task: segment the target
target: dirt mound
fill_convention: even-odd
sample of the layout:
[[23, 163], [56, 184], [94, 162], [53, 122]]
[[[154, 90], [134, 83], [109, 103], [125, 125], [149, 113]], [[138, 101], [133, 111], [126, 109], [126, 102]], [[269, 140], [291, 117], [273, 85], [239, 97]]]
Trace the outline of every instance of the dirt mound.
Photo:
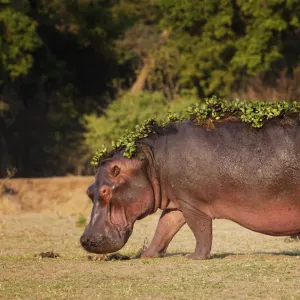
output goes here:
[[55, 177], [51, 178], [31, 179], [18, 179], [0, 180], [0, 214], [8, 214], [28, 212], [34, 212], [49, 211], [56, 212], [63, 215], [74, 215], [85, 212], [90, 209], [90, 201], [85, 193], [88, 186], [93, 183], [94, 179], [93, 177]]

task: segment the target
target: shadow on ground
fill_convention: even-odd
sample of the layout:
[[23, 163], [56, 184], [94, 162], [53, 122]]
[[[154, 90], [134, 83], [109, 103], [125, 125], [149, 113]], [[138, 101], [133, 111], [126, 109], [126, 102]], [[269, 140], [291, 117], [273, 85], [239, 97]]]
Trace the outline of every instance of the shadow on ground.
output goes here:
[[[231, 259], [238, 258], [243, 258], [246, 256], [258, 256], [262, 255], [271, 257], [276, 256], [288, 256], [295, 257], [300, 256], [300, 251], [296, 250], [298, 251], [285, 251], [277, 252], [273, 251], [273, 252], [262, 251], [247, 253], [237, 253], [229, 252], [223, 253], [213, 254], [213, 259], [223, 259], [227, 258]], [[191, 253], [192, 252], [176, 252], [172, 253], [166, 253], [163, 257], [185, 256], [187, 255]]]

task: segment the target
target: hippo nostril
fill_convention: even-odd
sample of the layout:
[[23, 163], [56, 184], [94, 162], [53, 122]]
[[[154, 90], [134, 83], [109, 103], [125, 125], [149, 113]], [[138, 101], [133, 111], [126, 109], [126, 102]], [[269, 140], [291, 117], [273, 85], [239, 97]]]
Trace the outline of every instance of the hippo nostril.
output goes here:
[[111, 190], [109, 186], [105, 184], [105, 185], [102, 186], [99, 190], [100, 197], [105, 197], [103, 198], [108, 197], [109, 197]]
[[90, 241], [90, 246], [95, 247], [97, 246], [97, 241], [93, 239]]
[[81, 236], [80, 238], [80, 242], [82, 246], [87, 246], [88, 242], [88, 238], [84, 236]]

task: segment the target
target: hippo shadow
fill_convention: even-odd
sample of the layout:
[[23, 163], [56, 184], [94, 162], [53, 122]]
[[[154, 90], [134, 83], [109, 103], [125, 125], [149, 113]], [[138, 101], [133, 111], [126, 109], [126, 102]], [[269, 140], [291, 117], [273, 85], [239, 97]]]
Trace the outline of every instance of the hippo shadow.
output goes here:
[[[217, 253], [212, 255], [212, 259], [216, 259], [233, 258], [249, 256], [258, 255], [278, 256], [290, 256], [295, 257], [300, 256], [300, 250], [297, 250], [293, 251], [283, 251], [279, 252], [271, 251], [270, 252], [264, 251], [260, 251], [245, 253], [240, 253], [236, 252], [236, 253], [231, 252]], [[183, 256], [184, 256], [191, 253], [192, 252], [172, 252], [170, 253], [166, 253], [163, 257]]]
[[235, 253], [229, 252], [213, 254], [213, 258], [221, 259], [233, 257], [239, 257], [250, 256], [259, 255], [278, 256], [300, 256], [300, 250], [297, 250], [293, 251], [283, 251], [279, 252], [273, 251], [267, 252], [269, 251], [258, 251], [246, 253]]
[[180, 256], [184, 256], [189, 254], [192, 252], [172, 252], [168, 253], [168, 252], [164, 254], [163, 257], [167, 257]]

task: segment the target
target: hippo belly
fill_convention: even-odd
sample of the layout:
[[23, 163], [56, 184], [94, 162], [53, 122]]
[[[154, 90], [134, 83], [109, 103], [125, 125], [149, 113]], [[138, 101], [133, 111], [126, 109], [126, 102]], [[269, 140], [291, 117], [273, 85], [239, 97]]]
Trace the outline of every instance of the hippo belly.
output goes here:
[[276, 236], [282, 236], [298, 234], [300, 233], [300, 192], [296, 195], [287, 195], [280, 197], [269, 199], [264, 198], [248, 199], [240, 200], [231, 198], [229, 202], [225, 199], [216, 201], [212, 207], [211, 212], [214, 218], [219, 218], [231, 220], [239, 224], [244, 227], [260, 233]]

